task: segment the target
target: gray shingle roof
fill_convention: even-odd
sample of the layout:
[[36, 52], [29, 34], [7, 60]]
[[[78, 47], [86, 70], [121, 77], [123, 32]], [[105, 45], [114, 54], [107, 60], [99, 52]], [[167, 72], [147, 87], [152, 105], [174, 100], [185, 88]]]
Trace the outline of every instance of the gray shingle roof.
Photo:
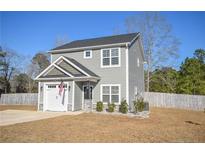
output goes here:
[[91, 76], [96, 77], [100, 77], [94, 73], [90, 70], [78, 62], [74, 59], [70, 58], [63, 56], [70, 61], [81, 69], [85, 72]]
[[125, 34], [109, 36], [96, 38], [80, 40], [73, 41], [69, 43], [63, 45], [55, 48], [51, 50], [69, 49], [74, 48], [85, 47], [94, 46], [110, 44], [121, 43], [130, 42], [140, 33], [128, 33], [130, 34]]

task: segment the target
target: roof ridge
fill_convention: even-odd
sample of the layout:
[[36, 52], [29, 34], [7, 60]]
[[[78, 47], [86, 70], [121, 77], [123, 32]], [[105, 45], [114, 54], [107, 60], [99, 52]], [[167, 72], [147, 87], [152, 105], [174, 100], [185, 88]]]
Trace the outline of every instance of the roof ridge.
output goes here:
[[77, 41], [82, 41], [86, 40], [84, 41], [95, 39], [99, 39], [111, 37], [116, 37], [125, 35], [129, 35], [136, 34], [136, 35], [140, 32], [137, 32], [133, 33], [127, 33], [115, 35], [108, 35], [100, 37], [95, 37], [86, 39], [82, 39], [76, 40], [69, 42], [69, 43]]
[[140, 32], [137, 32], [133, 33], [129, 33], [114, 35], [105, 36], [101, 37], [90, 38], [86, 39], [75, 40], [64, 44], [56, 47], [50, 50], [56, 50], [64, 48], [71, 48], [76, 46], [77, 47], [82, 46], [80, 47], [85, 46], [83, 47], [89, 46], [93, 46], [91, 45], [95, 44], [94, 42], [95, 40], [96, 44], [99, 44], [100, 41], [100, 44], [104, 44], [102, 42], [106, 42], [105, 44], [109, 44], [108, 42], [112, 42], [110, 43], [111, 45], [113, 41], [114, 42], [117, 43], [122, 42], [120, 43], [127, 42], [131, 42], [133, 38], [137, 36], [139, 33]]

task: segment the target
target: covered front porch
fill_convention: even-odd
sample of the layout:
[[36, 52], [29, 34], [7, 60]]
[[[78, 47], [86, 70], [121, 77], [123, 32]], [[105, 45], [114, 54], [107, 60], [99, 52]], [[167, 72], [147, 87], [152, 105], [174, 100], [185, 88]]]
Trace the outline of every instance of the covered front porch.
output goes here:
[[89, 70], [73, 59], [61, 56], [63, 57], [60, 57], [46, 68], [45, 70], [36, 77], [39, 85], [38, 96], [38, 110], [43, 111], [77, 111], [79, 110], [92, 111], [93, 105], [93, 100], [92, 102], [93, 94], [93, 90], [100, 79], [96, 74]]

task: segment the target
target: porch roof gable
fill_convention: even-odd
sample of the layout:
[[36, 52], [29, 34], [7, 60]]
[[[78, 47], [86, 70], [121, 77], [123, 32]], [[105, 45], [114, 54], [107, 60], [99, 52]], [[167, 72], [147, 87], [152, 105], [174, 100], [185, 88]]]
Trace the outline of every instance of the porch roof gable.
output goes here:
[[44, 79], [42, 80], [49, 79], [54, 79], [52, 78], [59, 79], [63, 78], [70, 79], [81, 79], [79, 78], [87, 79], [85, 78], [89, 79], [92, 78], [96, 79], [100, 79], [99, 76], [98, 76], [87, 68], [75, 60], [67, 57], [61, 56], [52, 63], [38, 75], [35, 79], [35, 80], [39, 80]]

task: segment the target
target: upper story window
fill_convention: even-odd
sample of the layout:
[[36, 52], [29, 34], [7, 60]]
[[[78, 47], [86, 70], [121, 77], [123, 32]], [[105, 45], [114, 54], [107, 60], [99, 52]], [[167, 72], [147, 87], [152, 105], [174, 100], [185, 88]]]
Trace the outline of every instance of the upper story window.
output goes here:
[[92, 58], [92, 50], [85, 50], [84, 53], [84, 58], [87, 59]]
[[120, 48], [112, 48], [110, 49], [102, 49], [101, 52], [101, 67], [119, 67], [120, 65]]

